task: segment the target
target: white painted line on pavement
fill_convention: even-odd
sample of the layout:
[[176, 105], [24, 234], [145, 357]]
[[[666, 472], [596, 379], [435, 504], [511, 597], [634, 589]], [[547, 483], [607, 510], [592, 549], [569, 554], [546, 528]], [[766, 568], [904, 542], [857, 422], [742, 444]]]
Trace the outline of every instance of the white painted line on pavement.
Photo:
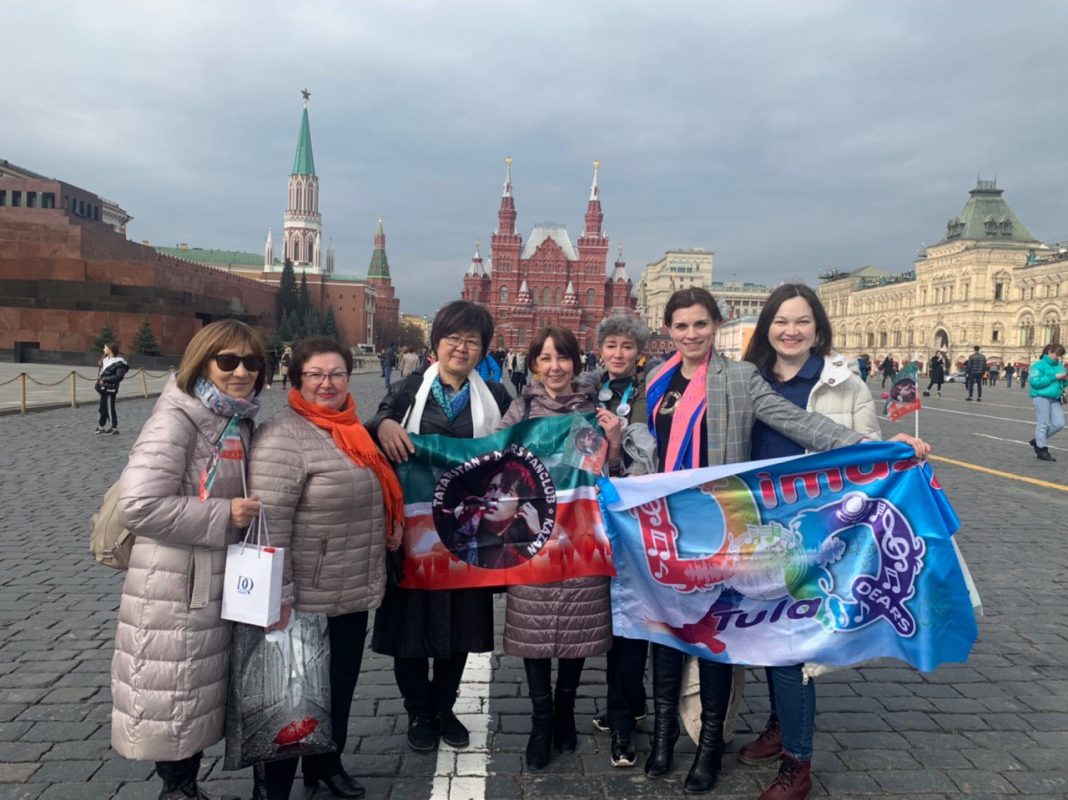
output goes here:
[[[1002, 404], [986, 401], [982, 401], [984, 407], [996, 407], [1030, 411], [1033, 409], [1033, 405], [1017, 406], [1019, 405]], [[928, 398], [931, 399], [936, 399], [946, 401], [964, 403], [969, 401], [959, 398], [950, 398], [942, 397], [940, 398]]]
[[468, 657], [454, 712], [470, 733], [470, 745], [459, 751], [443, 743], [439, 747], [430, 800], [485, 800], [486, 786], [490, 755], [488, 744], [488, 734], [490, 722], [490, 686], [492, 682], [492, 653], [471, 653]]
[[922, 411], [932, 411], [970, 416], [1029, 425], [1033, 427], [1035, 423], [1034, 420], [1024, 420], [1008, 418], [1003, 418], [990, 415], [980, 414], [969, 412], [930, 407], [923, 407]]
[[[1014, 443], [1029, 447], [1031, 446], [1029, 442], [1018, 440], [1008, 439], [987, 434], [973, 432], [973, 435], [1005, 442]], [[1062, 448], [1054, 446], [1048, 446], [1050, 450], [1068, 451], [1068, 448]]]

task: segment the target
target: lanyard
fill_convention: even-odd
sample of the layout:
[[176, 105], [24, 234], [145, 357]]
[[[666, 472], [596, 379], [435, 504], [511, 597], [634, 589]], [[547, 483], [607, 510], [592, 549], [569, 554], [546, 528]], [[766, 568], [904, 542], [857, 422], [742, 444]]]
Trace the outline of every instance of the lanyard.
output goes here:
[[[622, 406], [626, 406], [629, 413], [629, 400], [634, 388], [634, 383], [632, 380], [628, 385], [617, 407]], [[608, 398], [602, 401], [606, 403], [610, 400], [613, 393], [610, 386], [610, 381], [606, 381], [603, 386], [600, 395], [603, 397], [606, 392], [609, 393]]]

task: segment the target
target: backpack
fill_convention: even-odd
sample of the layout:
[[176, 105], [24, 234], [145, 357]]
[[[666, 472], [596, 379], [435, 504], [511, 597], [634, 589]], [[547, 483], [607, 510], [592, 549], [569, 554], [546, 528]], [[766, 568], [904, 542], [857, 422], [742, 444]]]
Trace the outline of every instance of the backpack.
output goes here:
[[[130, 531], [123, 527], [117, 507], [121, 477], [114, 482], [105, 493], [99, 510], [90, 519], [90, 544], [89, 549], [96, 562], [117, 570], [128, 570], [135, 537]], [[187, 462], [192, 458], [200, 433], [195, 431], [187, 456]]]

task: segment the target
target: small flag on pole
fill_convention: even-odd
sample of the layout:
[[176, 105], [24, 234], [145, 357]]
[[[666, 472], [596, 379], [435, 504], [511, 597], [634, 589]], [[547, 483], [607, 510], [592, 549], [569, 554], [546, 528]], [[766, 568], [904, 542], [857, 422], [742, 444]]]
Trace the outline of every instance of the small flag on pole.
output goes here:
[[920, 410], [921, 404], [917, 383], [919, 368], [919, 363], [914, 361], [904, 367], [895, 375], [891, 389], [887, 396], [884, 408], [884, 414], [895, 421], [913, 412]]

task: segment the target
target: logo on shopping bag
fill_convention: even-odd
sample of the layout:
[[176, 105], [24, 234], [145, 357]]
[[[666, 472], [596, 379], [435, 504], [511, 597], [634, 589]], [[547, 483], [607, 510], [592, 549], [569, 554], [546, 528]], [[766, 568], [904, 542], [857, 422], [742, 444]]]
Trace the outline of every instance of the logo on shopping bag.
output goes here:
[[239, 594], [245, 595], [249, 595], [253, 592], [254, 583], [253, 579], [247, 576], [239, 576], [237, 583], [237, 590]]

